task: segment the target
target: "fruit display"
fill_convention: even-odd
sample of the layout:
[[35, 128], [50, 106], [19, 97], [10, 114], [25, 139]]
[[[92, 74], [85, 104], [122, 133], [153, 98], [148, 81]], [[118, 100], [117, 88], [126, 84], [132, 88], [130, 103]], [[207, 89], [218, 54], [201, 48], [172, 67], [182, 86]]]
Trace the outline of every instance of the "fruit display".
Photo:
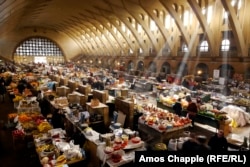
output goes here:
[[219, 121], [225, 121], [229, 119], [229, 117], [228, 117], [226, 112], [222, 112], [216, 109], [214, 109], [210, 111], [203, 110], [198, 112], [198, 114], [204, 116], [209, 117], [215, 119]]
[[19, 114], [18, 117], [18, 121], [22, 123], [30, 121], [32, 121], [32, 116], [31, 118], [28, 114], [24, 113], [21, 113], [23, 114]]
[[37, 128], [39, 132], [43, 132], [43, 133], [47, 132], [52, 129], [52, 126], [48, 123], [50, 122], [45, 121], [43, 122], [41, 122], [37, 127]]
[[176, 101], [177, 99], [173, 97], [161, 95], [159, 97], [160, 102], [161, 102], [166, 105], [168, 106], [172, 106]]
[[112, 154], [111, 157], [111, 158], [114, 163], [117, 163], [121, 161], [122, 160], [122, 156], [118, 153], [116, 152]]
[[23, 100], [23, 96], [19, 95], [15, 95], [15, 98], [13, 98], [13, 102], [18, 102], [22, 100]]
[[58, 156], [56, 160], [56, 164], [57, 166], [65, 164], [67, 161], [66, 156], [65, 155], [61, 155], [59, 156]]
[[141, 106], [141, 111], [143, 114], [140, 118], [140, 119], [145, 121], [146, 124], [150, 126], [154, 126], [157, 125], [157, 129], [163, 131], [170, 128], [176, 127], [180, 127], [190, 123], [192, 121], [188, 118], [184, 117], [180, 117], [177, 115], [166, 110], [161, 109], [153, 106], [147, 105], [143, 105], [145, 106]]
[[12, 136], [16, 138], [23, 137], [25, 136], [25, 134], [23, 130], [16, 130], [12, 131]]
[[45, 151], [49, 152], [54, 149], [54, 146], [51, 144], [45, 144], [40, 146], [39, 146], [36, 148], [38, 153], [39, 152]]
[[25, 122], [31, 121], [35, 121], [35, 122], [39, 119], [44, 119], [44, 118], [40, 113], [35, 111], [31, 112], [27, 111], [29, 112], [22, 112], [18, 114], [18, 121], [22, 123]]
[[16, 118], [18, 114], [16, 113], [9, 113], [8, 116], [8, 120], [11, 122], [13, 122], [15, 118]]
[[45, 145], [41, 145], [36, 148], [36, 151], [39, 153], [46, 153], [44, 154], [54, 152], [55, 148], [56, 149], [54, 145], [52, 144], [43, 144]]
[[36, 123], [32, 121], [27, 121], [29, 122], [23, 122], [21, 125], [24, 131], [27, 132], [32, 132], [32, 131], [37, 129], [37, 127]]

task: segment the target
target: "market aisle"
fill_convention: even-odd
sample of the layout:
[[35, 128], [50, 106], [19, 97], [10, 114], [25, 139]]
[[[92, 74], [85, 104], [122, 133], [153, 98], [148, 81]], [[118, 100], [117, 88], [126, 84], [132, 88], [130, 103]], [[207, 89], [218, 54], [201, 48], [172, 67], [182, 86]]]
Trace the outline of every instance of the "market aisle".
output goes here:
[[0, 102], [0, 130], [0, 157], [1, 167], [18, 167], [22, 166], [31, 167], [39, 167], [40, 165], [38, 159], [35, 154], [31, 154], [31, 152], [35, 150], [31, 149], [27, 149], [28, 147], [21, 145], [16, 149], [14, 149], [13, 144], [12, 136], [11, 134], [12, 128], [2, 126], [5, 125], [8, 121], [8, 114], [14, 112], [15, 110], [13, 105], [10, 101], [6, 95], [5, 103]]

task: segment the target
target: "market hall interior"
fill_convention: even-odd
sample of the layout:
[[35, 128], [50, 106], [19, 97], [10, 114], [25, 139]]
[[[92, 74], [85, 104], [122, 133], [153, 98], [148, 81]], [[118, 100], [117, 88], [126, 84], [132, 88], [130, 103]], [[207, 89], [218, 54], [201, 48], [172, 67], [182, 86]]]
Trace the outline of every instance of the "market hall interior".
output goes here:
[[[219, 101], [220, 104], [213, 105], [221, 109], [224, 105], [233, 103], [239, 106], [243, 106], [249, 113], [250, 65], [250, 50], [249, 15], [250, 1], [244, 0], [181, 0], [175, 1], [153, 0], [94, 0], [90, 2], [86, 0], [36, 0], [26, 0], [14, 1], [0, 0], [0, 55], [1, 73], [5, 71], [2, 67], [6, 64], [13, 64], [24, 69], [35, 64], [44, 63], [48, 68], [44, 70], [51, 74], [70, 77], [74, 80], [76, 76], [72, 76], [63, 67], [74, 66], [77, 73], [79, 69], [97, 69], [111, 72], [114, 78], [120, 80], [119, 75], [124, 76], [135, 89], [140, 89], [144, 83], [153, 81], [158, 84], [153, 86], [160, 92], [157, 96], [152, 96], [157, 107], [166, 108], [165, 104], [173, 103], [165, 96], [164, 89], [169, 93], [173, 93], [165, 89], [166, 83], [173, 83], [184, 86], [193, 91], [201, 89], [211, 93], [216, 99], [212, 99], [215, 103]], [[12, 133], [13, 127], [9, 127], [8, 113], [16, 112], [14, 105], [6, 94], [5, 102], [0, 104], [1, 144], [1, 158], [6, 166], [29, 166], [37, 166], [40, 162], [37, 158], [32, 145], [21, 145], [19, 150], [14, 146]], [[250, 137], [250, 126], [238, 127], [223, 126], [225, 133], [229, 134], [231, 142], [236, 144]], [[193, 128], [188, 131], [211, 137], [217, 129], [205, 124], [196, 121]], [[139, 95], [145, 93], [145, 96], [151, 96], [152, 88], [150, 92], [140, 91]], [[98, 85], [94, 85], [96, 89], [103, 89]], [[37, 68], [33, 68], [32, 72], [37, 73]], [[230, 99], [234, 100], [224, 103], [220, 103]], [[23, 161], [27, 158], [31, 158], [31, 161]], [[141, 139], [146, 138], [142, 132]], [[199, 114], [212, 114], [203, 112]], [[21, 73], [15, 69], [11, 70]], [[26, 146], [30, 149], [23, 149]], [[83, 83], [88, 82], [84, 79]], [[217, 92], [219, 97], [216, 97]]]

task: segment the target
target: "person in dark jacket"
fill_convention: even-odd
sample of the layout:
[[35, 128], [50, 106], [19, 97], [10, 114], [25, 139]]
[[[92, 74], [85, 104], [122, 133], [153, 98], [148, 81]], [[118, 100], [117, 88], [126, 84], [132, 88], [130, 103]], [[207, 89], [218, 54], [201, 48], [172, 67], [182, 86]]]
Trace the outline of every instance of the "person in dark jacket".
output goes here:
[[175, 112], [175, 114], [178, 114], [176, 115], [181, 116], [182, 109], [181, 98], [179, 98], [173, 106], [174, 107], [172, 107]]
[[196, 134], [195, 133], [191, 133], [190, 136], [190, 138], [188, 140], [183, 143], [181, 151], [197, 151], [199, 147], [199, 144], [196, 138]]
[[6, 93], [5, 81], [1, 76], [0, 81], [0, 96], [2, 96], [2, 102], [4, 102], [5, 95]]
[[207, 136], [203, 135], [200, 135], [196, 137], [199, 145], [197, 149], [197, 151], [210, 151], [211, 149], [209, 145], [207, 143]]
[[210, 145], [211, 150], [216, 151], [227, 151], [228, 149], [228, 143], [226, 138], [225, 138], [223, 130], [219, 130], [214, 136], [212, 136], [208, 142], [209, 147]]
[[192, 125], [194, 128], [194, 124], [196, 116], [196, 115], [198, 112], [198, 108], [195, 102], [193, 102], [190, 96], [187, 96], [186, 99], [188, 103], [188, 105], [186, 109], [187, 111], [187, 117], [191, 119], [192, 121]]

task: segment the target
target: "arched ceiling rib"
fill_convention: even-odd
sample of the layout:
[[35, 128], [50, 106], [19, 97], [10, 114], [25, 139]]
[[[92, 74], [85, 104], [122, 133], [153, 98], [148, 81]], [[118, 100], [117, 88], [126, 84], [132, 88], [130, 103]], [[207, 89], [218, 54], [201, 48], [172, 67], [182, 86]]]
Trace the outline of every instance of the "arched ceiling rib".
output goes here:
[[[100, 39], [102, 42], [103, 46], [106, 46], [106, 51], [107, 51], [111, 50], [108, 48], [112, 48], [111, 53], [110, 52], [111, 56], [113, 54], [117, 54], [117, 50], [115, 46], [117, 45], [117, 41], [114, 41], [112, 37], [114, 37], [109, 32], [111, 31], [107, 31], [109, 27], [108, 27], [104, 29], [99, 28], [101, 26], [96, 25], [98, 24], [100, 25], [100, 23], [96, 23], [96, 19], [92, 19], [90, 18], [88, 19], [90, 24], [92, 24], [93, 27], [97, 28], [97, 26], [98, 26], [98, 30], [102, 33], [101, 34], [97, 34], [96, 32], [96, 37]], [[96, 30], [91, 31], [94, 33], [95, 33]], [[105, 54], [105, 51], [102, 53]], [[103, 35], [105, 36], [102, 36]]]
[[215, 51], [214, 46], [213, 44], [215, 40], [214, 39], [213, 34], [210, 28], [209, 27], [209, 26], [205, 17], [202, 13], [202, 9], [201, 9], [196, 1], [191, 0], [187, 0], [197, 17], [202, 27], [204, 32], [205, 32], [207, 36], [207, 40], [209, 44], [210, 48], [210, 52], [213, 56], [214, 54], [215, 56], [214, 49]]
[[[162, 49], [168, 47], [176, 57], [178, 48], [184, 41], [189, 48], [193, 50], [191, 53], [195, 55], [196, 48], [199, 34], [205, 34], [207, 38], [210, 48], [209, 49], [212, 55], [219, 55], [220, 50], [218, 46], [221, 39], [219, 36], [225, 27], [221, 24], [223, 19], [219, 18], [211, 24], [208, 23], [206, 16], [202, 14], [203, 7], [206, 7], [211, 4], [217, 6], [214, 16], [218, 14], [223, 15], [224, 10], [230, 13], [228, 17], [230, 23], [227, 30], [232, 30], [237, 48], [239, 56], [247, 56], [249, 42], [250, 37], [246, 37], [245, 34], [249, 34], [248, 29], [250, 23], [249, 19], [244, 16], [238, 17], [248, 12], [247, 8], [241, 10], [236, 13], [237, 7], [231, 5], [231, 0], [135, 0], [64, 0], [2, 0], [0, 6], [0, 44], [9, 37], [20, 36], [19, 38], [9, 39], [17, 43], [29, 36], [20, 32], [28, 32], [22, 30], [31, 30], [31, 34], [35, 34], [36, 31], [48, 32], [56, 32], [55, 35], [51, 33], [49, 37], [54, 41], [67, 41], [67, 37], [71, 41], [76, 42], [73, 44], [79, 48], [79, 55], [90, 56], [98, 55], [111, 56], [128, 55], [131, 49], [136, 56], [140, 47], [144, 52], [146, 56], [150, 48], [154, 48], [158, 54]], [[194, 24], [189, 27], [184, 24], [184, 11], [189, 9], [190, 13], [197, 15]], [[167, 29], [165, 23], [165, 17], [170, 15], [174, 20], [170, 29]], [[156, 23], [158, 31], [153, 32], [150, 28], [150, 21], [151, 19]], [[194, 25], [201, 25], [201, 29], [196, 28]], [[142, 33], [139, 32], [138, 27], [142, 27]], [[245, 0], [244, 3], [249, 6], [249, 2]], [[61, 40], [60, 34], [63, 35], [64, 40]], [[160, 17], [156, 12], [162, 12]], [[122, 27], [126, 26], [126, 32]], [[146, 18], [148, 18], [143, 20], [141, 15]]]
[[[156, 23], [157, 24], [160, 31], [163, 37], [166, 42], [166, 44], [170, 47], [168, 48], [172, 48], [171, 46], [171, 42], [169, 37], [170, 35], [170, 34], [167, 30], [164, 25], [164, 22], [160, 20], [160, 18], [155, 15], [154, 10], [158, 10], [158, 13], [160, 9], [157, 8], [162, 5], [157, 1], [149, 1], [148, 4], [146, 4], [141, 1], [140, 0], [140, 4], [142, 7], [147, 13]], [[163, 12], [165, 10], [163, 9], [162, 9]]]
[[[102, 16], [97, 16], [97, 18], [101, 23], [101, 19], [102, 17], [107, 21], [105, 22], [104, 22], [103, 26], [107, 29], [109, 28], [108, 23], [112, 24], [122, 36], [123, 37], [125, 41], [127, 46], [129, 46], [129, 48], [134, 49], [134, 45], [133, 47], [134, 42], [127, 36], [125, 32], [122, 31], [122, 29], [121, 25], [118, 24], [117, 21], [121, 22], [121, 20], [114, 15], [107, 16], [106, 12], [108, 11], [104, 11], [100, 9], [102, 14]], [[114, 32], [112, 31], [111, 31], [112, 33]], [[110, 13], [109, 11], [108, 13]], [[138, 48], [138, 45], [137, 46]]]
[[[124, 3], [124, 5], [125, 8], [132, 17], [133, 18], [137, 21], [135, 22], [138, 23], [142, 26], [144, 30], [147, 35], [147, 36], [151, 42], [151, 44], [155, 50], [156, 49], [159, 50], [159, 44], [157, 44], [157, 42], [156, 38], [155, 38], [153, 33], [150, 31], [148, 23], [149, 23], [151, 18], [149, 16], [149, 20], [142, 20], [139, 15], [140, 14], [145, 15], [143, 16], [147, 15], [145, 11], [139, 4], [135, 3]], [[136, 7], [135, 8], [135, 9], [131, 7], [132, 6]], [[138, 25], [134, 26], [137, 27], [137, 26]], [[124, 2], [124, 0], [122, 1]]]
[[112, 10], [116, 16], [117, 17], [118, 17], [121, 22], [125, 25], [127, 29], [126, 31], [128, 31], [129, 30], [136, 40], [137, 41], [132, 41], [132, 43], [134, 43], [138, 42], [138, 44], [143, 50], [147, 50], [147, 46], [145, 44], [143, 40], [135, 28], [136, 27], [133, 27], [131, 23], [128, 19], [129, 17], [132, 18], [134, 17], [123, 7], [124, 8], [122, 8], [118, 6], [112, 6]]
[[230, 21], [231, 24], [230, 25], [232, 26], [232, 30], [237, 42], [237, 47], [240, 54], [244, 56], [247, 56], [247, 50], [244, 39], [245, 39], [242, 32], [243, 32], [243, 31], [237, 18], [237, 16], [233, 7], [231, 6], [229, 1], [227, 0], [221, 0], [222, 3], [226, 11], [227, 11], [231, 14], [228, 17]]
[[186, 30], [181, 19], [180, 18], [180, 17], [177, 12], [173, 9], [173, 4], [172, 0], [164, 1], [165, 0], [160, 0], [161, 2], [169, 12], [170, 14], [174, 19], [182, 35], [184, 40], [187, 45], [189, 44], [190, 39]]

